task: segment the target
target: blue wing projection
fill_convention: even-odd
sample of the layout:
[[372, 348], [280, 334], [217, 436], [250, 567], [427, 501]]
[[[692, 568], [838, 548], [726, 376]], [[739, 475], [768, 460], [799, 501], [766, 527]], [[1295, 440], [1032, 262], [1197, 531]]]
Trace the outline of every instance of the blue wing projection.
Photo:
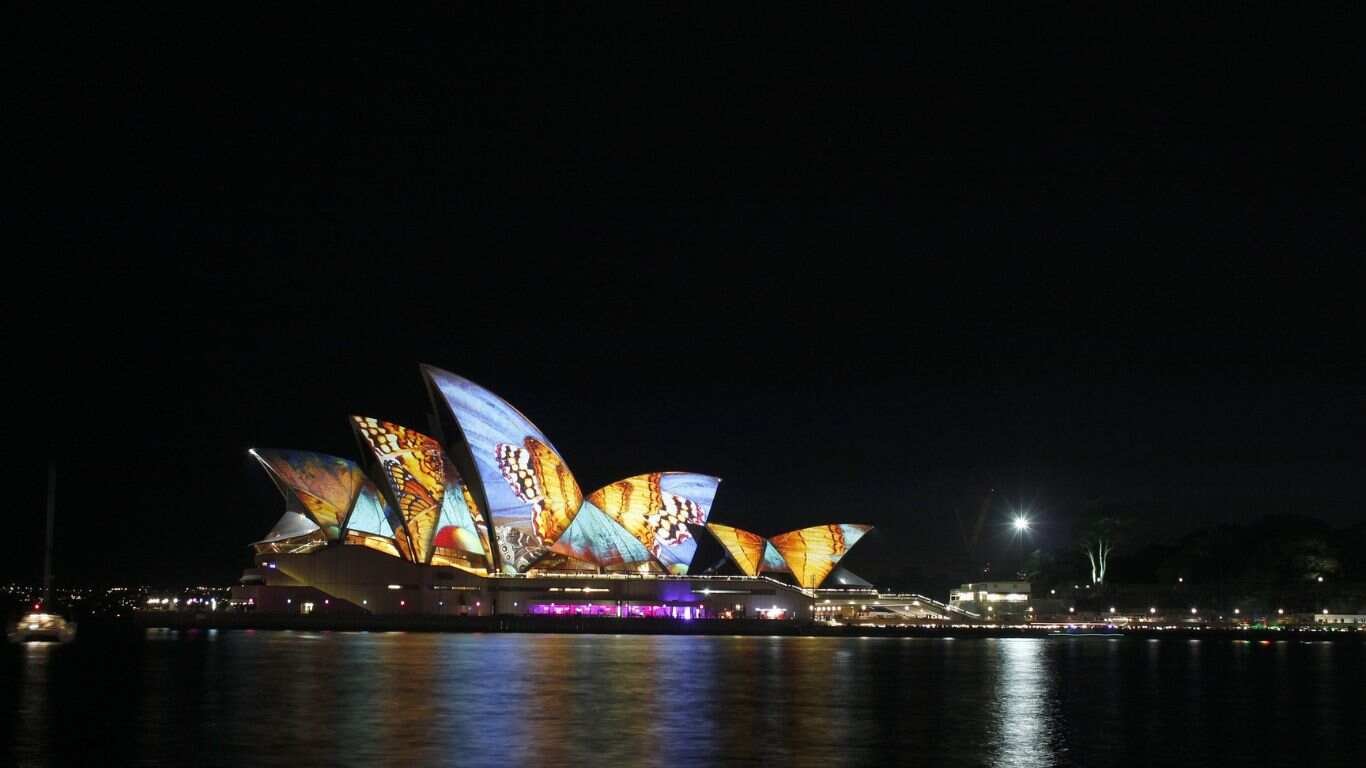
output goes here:
[[[692, 501], [698, 512], [683, 522], [703, 526], [709, 517], [721, 478], [701, 474], [680, 472], [665, 472], [661, 478], [661, 490], [666, 494], [671, 494]], [[697, 549], [697, 541], [685, 525], [675, 527], [670, 535], [656, 538], [659, 548], [656, 556], [668, 571], [675, 573], [687, 573]]]
[[604, 567], [616, 565], [650, 561], [652, 556], [645, 546], [599, 508], [590, 502], [585, 502], [564, 534], [550, 547], [550, 551], [597, 564]]
[[[366, 546], [397, 557], [406, 557], [401, 550], [395, 531], [395, 522], [399, 523], [398, 530], [402, 530], [401, 521], [397, 521], [397, 515], [374, 484], [366, 479], [348, 518], [344, 531], [346, 544]], [[405, 541], [402, 548], [407, 546]]]
[[582, 494], [565, 463], [544, 434], [514, 407], [486, 389], [455, 374], [429, 366], [422, 366], [422, 371], [445, 404], [461, 432], [472, 459], [496, 539], [503, 572], [525, 572], [568, 529], [583, 503]]
[[711, 476], [680, 472], [662, 472], [634, 476], [609, 484], [589, 495], [588, 500], [623, 528], [648, 550], [666, 571], [677, 574], [686, 573], [698, 546], [688, 525], [705, 525], [720, 479]]
[[791, 569], [782, 556], [774, 546], [771, 541], [766, 541], [763, 556], [759, 568], [759, 573], [772, 572], [787, 573], [791, 573]]

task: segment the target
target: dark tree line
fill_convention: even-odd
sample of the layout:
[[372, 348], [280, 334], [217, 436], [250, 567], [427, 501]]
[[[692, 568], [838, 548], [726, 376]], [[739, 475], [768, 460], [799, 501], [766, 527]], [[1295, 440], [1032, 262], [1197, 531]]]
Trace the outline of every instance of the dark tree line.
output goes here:
[[[1179, 580], [1203, 583], [1219, 582], [1287, 586], [1325, 581], [1366, 583], [1366, 521], [1338, 529], [1310, 516], [1286, 514], [1265, 516], [1246, 524], [1225, 524], [1199, 529], [1169, 543], [1126, 546], [1132, 518], [1110, 510], [1079, 517], [1071, 548], [1035, 551], [1025, 566], [1034, 580], [1047, 583], [1175, 583]], [[1104, 563], [1103, 571], [1097, 573], [1097, 561]]]

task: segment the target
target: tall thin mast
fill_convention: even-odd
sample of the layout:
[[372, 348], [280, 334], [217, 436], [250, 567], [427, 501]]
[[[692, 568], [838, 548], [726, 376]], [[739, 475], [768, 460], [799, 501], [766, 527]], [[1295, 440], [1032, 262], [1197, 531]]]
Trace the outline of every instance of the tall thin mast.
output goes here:
[[55, 489], [56, 477], [55, 462], [50, 462], [48, 469], [47, 517], [46, 526], [46, 540], [44, 564], [44, 582], [43, 605], [45, 609], [49, 606], [51, 599], [51, 589], [52, 573], [51, 566], [54, 532], [55, 500]]

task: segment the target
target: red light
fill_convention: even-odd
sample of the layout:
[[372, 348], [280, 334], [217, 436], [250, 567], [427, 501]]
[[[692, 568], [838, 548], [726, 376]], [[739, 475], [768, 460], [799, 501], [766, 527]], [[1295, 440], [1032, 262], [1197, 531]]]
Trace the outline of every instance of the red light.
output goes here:
[[39, 610], [41, 607], [41, 603], [35, 603], [33, 606], [33, 610]]

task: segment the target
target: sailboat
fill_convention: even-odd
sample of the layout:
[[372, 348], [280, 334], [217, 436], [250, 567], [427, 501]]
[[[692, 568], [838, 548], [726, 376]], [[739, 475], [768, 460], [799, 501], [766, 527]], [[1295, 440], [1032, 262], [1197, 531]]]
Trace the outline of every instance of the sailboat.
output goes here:
[[76, 624], [55, 613], [51, 613], [46, 610], [51, 603], [51, 586], [52, 574], [51, 565], [54, 529], [56, 472], [54, 464], [50, 464], [48, 475], [46, 542], [44, 562], [44, 589], [42, 601], [34, 605], [33, 610], [22, 616], [8, 632], [9, 638], [16, 642], [67, 642], [75, 638]]

